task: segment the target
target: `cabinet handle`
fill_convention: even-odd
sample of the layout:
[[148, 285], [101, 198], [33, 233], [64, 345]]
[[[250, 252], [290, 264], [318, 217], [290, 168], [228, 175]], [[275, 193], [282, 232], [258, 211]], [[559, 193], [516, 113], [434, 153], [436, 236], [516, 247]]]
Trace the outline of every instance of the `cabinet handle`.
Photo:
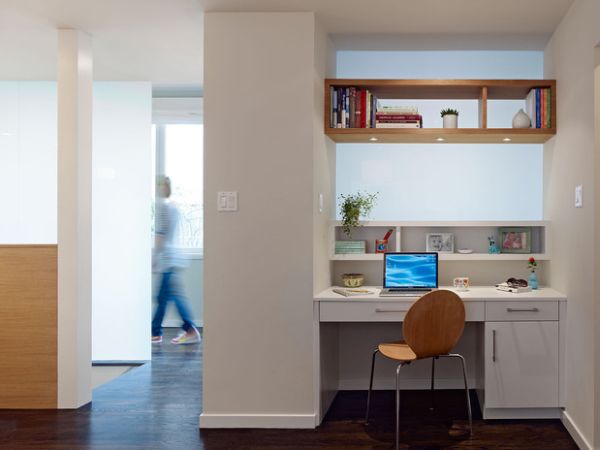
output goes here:
[[405, 309], [390, 309], [376, 308], [375, 311], [376, 313], [380, 313], [397, 312], [406, 312], [409, 310]]
[[523, 309], [515, 308], [506, 308], [507, 312], [539, 312], [539, 308], [535, 307], [531, 308], [521, 308]]
[[495, 362], [496, 362], [496, 330], [492, 330], [492, 361]]

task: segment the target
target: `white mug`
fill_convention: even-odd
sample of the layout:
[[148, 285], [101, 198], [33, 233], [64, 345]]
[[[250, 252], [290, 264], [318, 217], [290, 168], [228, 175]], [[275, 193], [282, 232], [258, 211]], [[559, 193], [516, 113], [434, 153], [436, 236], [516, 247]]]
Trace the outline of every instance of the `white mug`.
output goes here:
[[470, 281], [468, 277], [457, 277], [453, 279], [453, 285], [455, 289], [460, 291], [464, 291], [468, 290], [470, 283]]

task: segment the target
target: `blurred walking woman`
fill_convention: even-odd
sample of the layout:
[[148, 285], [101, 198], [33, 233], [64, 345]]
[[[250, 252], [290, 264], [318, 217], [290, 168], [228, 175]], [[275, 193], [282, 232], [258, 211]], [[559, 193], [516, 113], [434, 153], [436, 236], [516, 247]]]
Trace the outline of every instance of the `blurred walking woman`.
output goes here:
[[161, 281], [157, 297], [157, 306], [152, 323], [152, 343], [158, 343], [162, 342], [163, 329], [162, 324], [165, 315], [168, 302], [173, 301], [183, 322], [181, 333], [170, 341], [174, 344], [192, 344], [200, 342], [200, 335], [193, 321], [190, 307], [185, 296], [181, 273], [185, 266], [185, 262], [175, 247], [174, 237], [179, 223], [179, 212], [174, 203], [168, 201], [171, 194], [171, 183], [169, 177], [161, 176], [158, 180], [158, 198], [156, 211], [157, 217], [153, 263], [154, 272], [161, 272]]

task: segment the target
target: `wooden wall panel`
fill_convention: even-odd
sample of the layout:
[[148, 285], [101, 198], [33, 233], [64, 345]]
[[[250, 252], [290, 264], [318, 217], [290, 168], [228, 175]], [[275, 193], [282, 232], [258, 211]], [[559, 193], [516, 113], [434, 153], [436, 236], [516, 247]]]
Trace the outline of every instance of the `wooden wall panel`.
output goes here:
[[53, 245], [0, 245], [0, 408], [20, 409], [25, 408], [57, 408], [57, 247]]

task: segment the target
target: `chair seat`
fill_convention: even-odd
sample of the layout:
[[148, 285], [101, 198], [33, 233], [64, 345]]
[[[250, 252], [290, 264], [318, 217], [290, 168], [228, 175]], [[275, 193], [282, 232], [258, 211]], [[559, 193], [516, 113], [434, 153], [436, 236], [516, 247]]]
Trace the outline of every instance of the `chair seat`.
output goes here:
[[383, 343], [379, 344], [378, 348], [381, 354], [391, 359], [399, 361], [413, 361], [417, 359], [417, 356], [413, 350], [403, 341], [395, 341], [397, 342]]

